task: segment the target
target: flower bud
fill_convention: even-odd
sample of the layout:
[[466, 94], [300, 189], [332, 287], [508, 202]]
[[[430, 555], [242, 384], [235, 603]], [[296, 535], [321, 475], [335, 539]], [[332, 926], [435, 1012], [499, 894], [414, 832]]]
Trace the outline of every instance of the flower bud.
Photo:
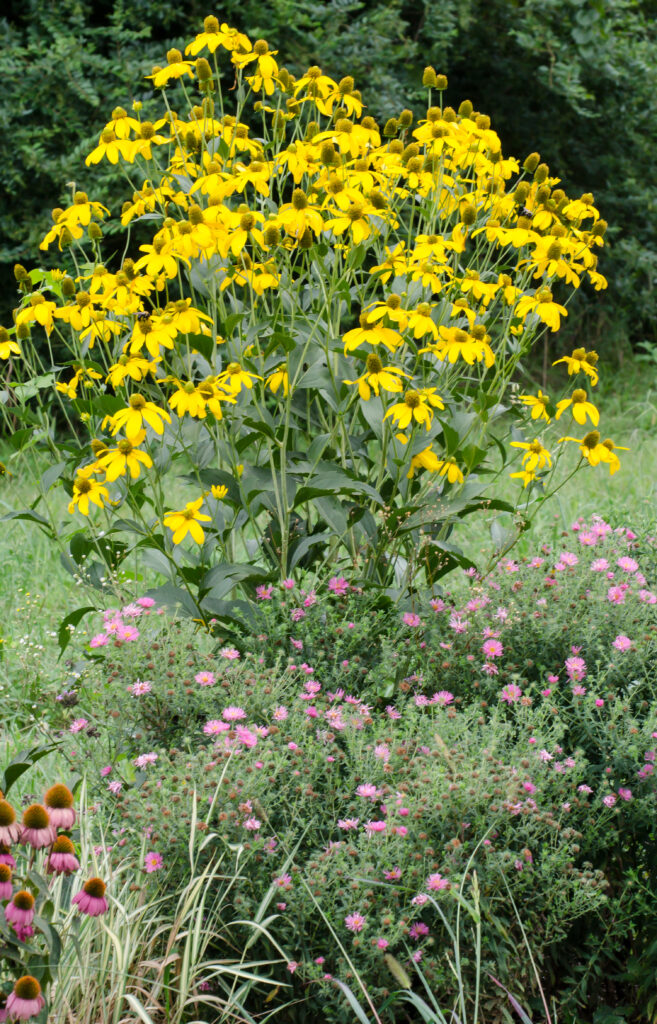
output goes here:
[[422, 85], [429, 88], [435, 88], [437, 85], [437, 78], [435, 70], [432, 66], [427, 66], [424, 70], [422, 78]]
[[88, 229], [89, 238], [97, 241], [103, 237], [103, 233], [101, 228], [96, 222], [91, 222]]
[[442, 74], [438, 74], [436, 77], [436, 88], [441, 92], [446, 90], [448, 85], [448, 80], [446, 75]]
[[206, 58], [201, 57], [196, 60], [195, 67], [197, 78], [199, 82], [204, 82], [212, 79], [212, 70], [210, 65]]
[[538, 165], [534, 174], [534, 178], [537, 183], [542, 184], [547, 178], [549, 174], [549, 169], [548, 164], [542, 163]]
[[463, 224], [467, 226], [471, 226], [475, 223], [477, 214], [476, 207], [468, 202], [461, 208], [461, 219]]
[[398, 120], [399, 124], [401, 128], [407, 128], [412, 125], [414, 120], [414, 116], [412, 111], [408, 109], [403, 109], [399, 115]]
[[66, 277], [62, 280], [61, 285], [62, 295], [66, 298], [72, 298], [76, 293], [76, 287], [75, 283], [72, 278]]
[[181, 51], [175, 48], [173, 48], [167, 51], [167, 63], [170, 65], [182, 62], [183, 58]]
[[386, 122], [383, 129], [383, 136], [387, 138], [392, 138], [397, 135], [398, 127], [398, 121], [394, 118], [389, 118]]
[[523, 169], [529, 173], [533, 173], [539, 165], [540, 159], [540, 153], [534, 152], [527, 156], [523, 164]]
[[263, 234], [264, 242], [266, 247], [272, 247], [278, 245], [280, 241], [280, 231], [277, 225], [272, 223], [267, 225], [264, 229]]
[[458, 109], [458, 113], [461, 117], [465, 118], [469, 118], [473, 112], [473, 104], [468, 100], [463, 100]]

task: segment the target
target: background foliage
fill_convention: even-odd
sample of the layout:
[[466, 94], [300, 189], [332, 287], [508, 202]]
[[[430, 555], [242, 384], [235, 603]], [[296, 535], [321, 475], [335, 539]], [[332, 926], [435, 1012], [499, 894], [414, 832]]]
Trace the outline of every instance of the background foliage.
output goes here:
[[[539, 145], [543, 157], [571, 188], [592, 189], [602, 214], [611, 224], [611, 252], [600, 268], [611, 279], [608, 293], [580, 296], [579, 312], [592, 344], [657, 341], [657, 187], [652, 169], [652, 143], [657, 131], [657, 2], [646, 0], [446, 0], [437, 11], [428, 1], [372, 0], [268, 0], [225, 0], [218, 14], [256, 39], [260, 34], [280, 49], [280, 59], [295, 74], [321, 59], [325, 71], [333, 76], [349, 66], [377, 118], [394, 114], [420, 91], [421, 69], [429, 63], [449, 75], [451, 96], [469, 96], [476, 107], [490, 114], [508, 152], [525, 153]], [[148, 99], [150, 90], [130, 92], [170, 44], [179, 44], [213, 7], [193, 0], [182, 8], [156, 6], [154, 0], [106, 0], [84, 5], [77, 0], [62, 0], [45, 8], [35, 0], [13, 1], [0, 21], [2, 96], [0, 103], [0, 155], [4, 177], [0, 197], [0, 284], [4, 293], [12, 296], [11, 264], [31, 258], [50, 221], [50, 209], [62, 201], [70, 180], [115, 209], [124, 184], [105, 167], [83, 170], [83, 161], [109, 107]], [[0, 320], [6, 320], [14, 300], [3, 299]], [[568, 330], [578, 330], [577, 316], [570, 316]]]

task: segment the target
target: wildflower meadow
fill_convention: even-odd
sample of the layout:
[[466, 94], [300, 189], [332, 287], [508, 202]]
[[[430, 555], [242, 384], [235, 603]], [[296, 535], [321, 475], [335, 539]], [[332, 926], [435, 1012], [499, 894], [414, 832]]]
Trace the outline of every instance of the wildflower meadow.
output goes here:
[[[558, 339], [582, 293], [603, 303], [608, 226], [591, 193], [575, 195], [541, 156], [529, 120], [524, 154], [508, 155], [489, 115], [451, 91], [447, 75], [427, 65], [402, 110], [376, 119], [365, 86], [312, 65], [299, 75], [284, 67], [285, 38], [270, 42], [210, 15], [141, 80], [125, 83], [125, 104], [100, 114], [95, 136], [31, 260], [15, 265], [15, 309], [0, 331], [5, 618], [0, 645], [0, 904], [0, 1020], [102, 1024], [179, 1024], [323, 1020], [332, 1024], [653, 1024], [657, 1017], [656, 831], [657, 681], [657, 528], [654, 515], [654, 356], [621, 367], [609, 348], [570, 328], [566, 345]], [[113, 210], [84, 189], [85, 174], [101, 170], [123, 198]]]

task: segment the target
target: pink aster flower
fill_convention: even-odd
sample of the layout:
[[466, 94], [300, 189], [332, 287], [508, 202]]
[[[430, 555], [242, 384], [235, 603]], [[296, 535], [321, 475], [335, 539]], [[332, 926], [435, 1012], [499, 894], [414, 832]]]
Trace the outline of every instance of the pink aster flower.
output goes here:
[[286, 890], [290, 890], [292, 887], [292, 878], [290, 874], [286, 873], [274, 879], [273, 884], [279, 888]]
[[500, 699], [510, 704], [518, 701], [522, 695], [522, 689], [516, 684], [511, 683], [503, 688], [500, 694]]
[[138, 629], [136, 627], [128, 625], [123, 625], [117, 630], [116, 635], [117, 639], [127, 643], [136, 642], [139, 638], [140, 634]]
[[96, 648], [104, 646], [108, 644], [109, 640], [108, 636], [104, 633], [100, 633], [93, 636], [90, 642], [90, 647], [95, 649]]
[[357, 913], [353, 913], [346, 916], [344, 920], [346, 926], [348, 930], [354, 933], [357, 933], [361, 931], [365, 925], [366, 921], [365, 917], [361, 914]]
[[197, 673], [194, 678], [199, 685], [206, 687], [214, 686], [216, 682], [216, 678], [213, 672], [204, 670]]
[[627, 802], [632, 801], [633, 797], [631, 789], [627, 788], [618, 788], [618, 794], [621, 799]]
[[377, 788], [374, 784], [366, 783], [358, 786], [356, 790], [356, 794], [367, 799], [374, 800], [381, 796], [381, 790]]
[[425, 883], [426, 887], [427, 888], [432, 891], [438, 891], [448, 889], [450, 886], [450, 882], [439, 873], [431, 873], [428, 877]]
[[72, 898], [71, 902], [77, 905], [81, 912], [93, 917], [98, 916], [106, 912], [108, 908], [108, 903], [105, 895], [106, 887], [104, 882], [98, 878], [92, 878], [85, 882], [80, 891]]
[[128, 618], [138, 618], [144, 613], [144, 609], [136, 603], [130, 603], [121, 609], [121, 615]]
[[386, 880], [391, 881], [396, 881], [400, 880], [402, 876], [402, 871], [398, 866], [390, 870], [384, 871], [384, 876]]
[[469, 625], [469, 620], [462, 620], [458, 614], [453, 614], [449, 620], [449, 626], [455, 633], [460, 634], [465, 633]]
[[609, 794], [602, 798], [603, 803], [606, 807], [611, 808], [615, 805], [617, 797], [613, 794]]
[[219, 653], [222, 658], [229, 660], [235, 660], [240, 658], [240, 652], [234, 647], [229, 646], [221, 649]]
[[246, 719], [246, 713], [242, 707], [232, 705], [225, 708], [222, 713], [223, 719], [227, 721], [236, 721]]
[[264, 585], [260, 585], [256, 587], [256, 596], [258, 600], [271, 600], [273, 592], [273, 585], [266, 586]]
[[157, 753], [153, 752], [138, 755], [138, 758], [133, 759], [133, 763], [136, 767], [141, 768], [147, 767], [149, 765], [154, 764], [158, 757]]
[[328, 589], [333, 592], [337, 596], [342, 596], [349, 591], [349, 584], [345, 577], [341, 576], [334, 576], [329, 580]]
[[203, 728], [204, 735], [216, 735], [230, 730], [230, 725], [222, 720], [213, 719], [206, 722]]
[[143, 608], [148, 609], [152, 608], [155, 604], [155, 601], [152, 597], [145, 596], [137, 599], [136, 603]]
[[385, 832], [387, 826], [385, 820], [371, 820], [364, 824], [364, 829], [369, 836], [379, 833]]
[[273, 716], [274, 721], [285, 721], [288, 717], [288, 709], [284, 706], [279, 706], [274, 709]]
[[258, 738], [258, 734], [243, 726], [239, 725], [236, 727], [235, 734], [236, 742], [240, 743], [249, 749], [251, 749], [257, 745]]
[[591, 571], [596, 572], [605, 572], [609, 569], [609, 564], [607, 560], [603, 558], [600, 558], [593, 561], [591, 565]]
[[381, 937], [376, 940], [376, 948], [382, 950], [386, 950], [389, 945], [389, 941]]
[[609, 602], [618, 605], [625, 603], [626, 592], [626, 588], [622, 586], [611, 586], [607, 592], [607, 598]]
[[380, 743], [375, 745], [374, 750], [374, 755], [376, 759], [382, 760], [386, 765], [390, 758], [390, 749], [388, 745], [384, 743]]
[[417, 627], [421, 625], [421, 620], [420, 616], [415, 613], [409, 612], [405, 612], [402, 617], [402, 620], [405, 625], [413, 627]]
[[75, 734], [81, 731], [89, 724], [87, 719], [83, 718], [78, 718], [73, 721], [70, 726], [69, 729], [70, 732]]
[[454, 695], [448, 691], [443, 690], [435, 693], [434, 694], [431, 699], [431, 703], [439, 706], [444, 707], [452, 703], [454, 699]]
[[287, 578], [282, 581], [282, 587], [287, 590], [290, 590], [294, 588], [295, 584], [294, 580], [291, 578]]
[[124, 786], [120, 780], [114, 780], [108, 783], [108, 790], [117, 796], [121, 791]]
[[482, 646], [482, 651], [486, 658], [493, 658], [500, 657], [503, 653], [503, 646], [499, 640], [493, 639], [487, 639]]
[[145, 871], [148, 873], [152, 873], [162, 868], [163, 864], [163, 858], [160, 853], [152, 851], [146, 854], [144, 864]]
[[573, 696], [584, 696], [587, 691], [586, 687], [585, 687], [580, 684], [576, 684], [572, 689]]
[[591, 787], [585, 784], [582, 784], [577, 787], [578, 791], [586, 795], [591, 794], [593, 791]]
[[261, 827], [261, 821], [255, 817], [249, 817], [243, 824], [244, 828], [250, 831], [258, 831]]
[[349, 818], [345, 819], [339, 819], [337, 823], [338, 827], [343, 830], [347, 831], [356, 829], [359, 823], [359, 819], [355, 818]]
[[616, 563], [621, 570], [629, 574], [636, 573], [639, 568], [638, 562], [634, 559], [627, 556], [622, 556]]
[[632, 646], [632, 641], [626, 636], [621, 634], [617, 635], [613, 642], [613, 647], [621, 652], [625, 652], [629, 650]]
[[579, 682], [585, 678], [587, 669], [585, 661], [581, 658], [576, 656], [572, 656], [565, 660], [565, 666], [568, 677], [571, 681]]
[[303, 619], [306, 615], [305, 611], [301, 608], [294, 608], [291, 613], [291, 618], [293, 622], [297, 622]]
[[430, 601], [430, 605], [434, 612], [439, 613], [445, 610], [446, 606], [444, 601], [439, 598], [437, 599], [433, 599]]
[[393, 707], [395, 706], [388, 705], [386, 708], [386, 713], [391, 720], [397, 720], [402, 717], [400, 712]]
[[130, 692], [135, 696], [142, 696], [152, 691], [152, 683], [148, 681], [143, 681], [137, 680], [130, 688]]

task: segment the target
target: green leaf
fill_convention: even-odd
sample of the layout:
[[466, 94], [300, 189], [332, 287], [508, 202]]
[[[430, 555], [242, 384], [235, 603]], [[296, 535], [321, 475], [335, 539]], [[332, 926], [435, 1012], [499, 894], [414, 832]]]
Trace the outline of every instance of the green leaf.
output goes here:
[[304, 537], [299, 542], [293, 549], [290, 555], [289, 564], [289, 571], [291, 572], [311, 549], [315, 546], [319, 544], [323, 545], [332, 538], [332, 534], [328, 532], [324, 532]]
[[225, 563], [214, 567], [206, 573], [201, 582], [200, 587], [201, 591], [205, 593], [209, 599], [216, 601], [221, 599], [234, 588], [236, 584], [248, 579], [254, 579], [265, 580], [269, 575], [266, 569], [247, 564]]
[[85, 606], [75, 610], [65, 617], [60, 623], [58, 629], [58, 642], [60, 651], [59, 658], [60, 658], [68, 646], [72, 638], [72, 632], [68, 626], [77, 626], [83, 617], [89, 613], [98, 611], [95, 606]]
[[1, 789], [6, 795], [16, 780], [20, 777], [36, 763], [43, 758], [57, 749], [55, 743], [27, 749], [20, 751], [17, 755], [4, 770], [3, 779]]

